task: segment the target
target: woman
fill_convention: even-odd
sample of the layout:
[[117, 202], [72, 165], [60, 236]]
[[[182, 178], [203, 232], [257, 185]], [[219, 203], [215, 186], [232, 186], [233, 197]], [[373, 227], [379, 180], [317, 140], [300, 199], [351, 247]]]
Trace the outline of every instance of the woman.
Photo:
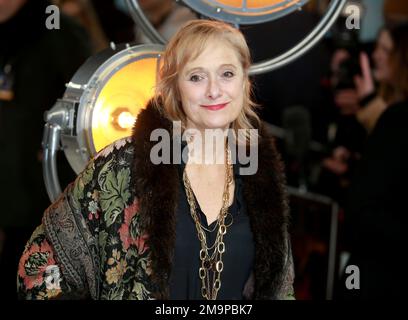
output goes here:
[[[374, 75], [380, 84], [379, 91], [366, 98], [365, 105], [358, 111], [357, 116], [370, 134], [350, 188], [348, 205], [345, 218], [345, 225], [349, 240], [349, 246], [351, 257], [348, 264], [359, 267], [359, 290], [345, 290], [344, 296], [364, 299], [401, 298], [405, 292], [408, 278], [406, 271], [408, 266], [404, 259], [398, 258], [405, 249], [405, 239], [408, 211], [406, 207], [406, 183], [408, 179], [408, 131], [406, 123], [408, 116], [408, 25], [401, 25], [396, 27], [382, 30], [373, 56], [375, 64]], [[361, 96], [366, 95], [374, 90], [368, 60], [363, 55], [362, 60], [363, 76], [357, 80], [357, 89]], [[346, 273], [345, 278], [351, 275]]]
[[[250, 99], [250, 85], [248, 74], [250, 63], [249, 49], [241, 33], [226, 23], [194, 19], [181, 29], [167, 46], [154, 99], [138, 116], [131, 138], [122, 140], [106, 148], [93, 159], [88, 166], [45, 213], [43, 223], [33, 234], [20, 261], [18, 279], [20, 296], [29, 299], [68, 297], [90, 297], [96, 299], [293, 299], [293, 266], [287, 229], [288, 217], [281, 161], [269, 138], [260, 126], [257, 146], [259, 163], [255, 175], [240, 175], [243, 164], [232, 164], [232, 148], [228, 147], [210, 164], [197, 161], [198, 145], [204, 153], [214, 146], [206, 140], [204, 146], [196, 144], [200, 135], [210, 131], [226, 145], [225, 130], [229, 128], [234, 130], [258, 128], [259, 122]], [[172, 146], [179, 144], [187, 149], [190, 155], [178, 165], [176, 159], [180, 154], [172, 154], [171, 164], [152, 162], [158, 142], [152, 141], [151, 134], [160, 130], [172, 133], [174, 121], [180, 121], [183, 134], [189, 132], [187, 143], [176, 137], [171, 142]], [[254, 142], [247, 135], [242, 135], [237, 144], [248, 146]]]

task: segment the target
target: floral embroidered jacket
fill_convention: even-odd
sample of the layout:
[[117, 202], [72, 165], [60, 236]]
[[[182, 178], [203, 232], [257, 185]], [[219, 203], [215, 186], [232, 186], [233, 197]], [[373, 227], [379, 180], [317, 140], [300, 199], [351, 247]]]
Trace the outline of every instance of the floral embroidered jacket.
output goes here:
[[[120, 140], [102, 150], [76, 179], [46, 211], [41, 225], [37, 228], [28, 242], [19, 264], [17, 279], [19, 296], [24, 299], [85, 299], [168, 299], [168, 284], [175, 238], [175, 214], [178, 196], [176, 190], [179, 179], [176, 165], [153, 165], [149, 159], [150, 150], [155, 143], [150, 141], [150, 133], [157, 128], [166, 128], [171, 133], [171, 123], [150, 105], [139, 116], [131, 137]], [[262, 130], [259, 145], [259, 163], [257, 173], [251, 176], [244, 176], [244, 194], [255, 242], [255, 258], [253, 271], [245, 286], [244, 296], [249, 299], [293, 299], [293, 264], [287, 229], [288, 214], [281, 162], [270, 138]]]

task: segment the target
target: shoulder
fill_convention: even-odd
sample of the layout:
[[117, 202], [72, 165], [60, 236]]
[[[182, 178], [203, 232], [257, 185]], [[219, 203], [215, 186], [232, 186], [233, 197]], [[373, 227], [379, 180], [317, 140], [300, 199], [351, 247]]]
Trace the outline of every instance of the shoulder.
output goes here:
[[[377, 179], [379, 174], [387, 174], [388, 177], [391, 177], [391, 172], [401, 171], [395, 174], [401, 176], [405, 172], [406, 162], [408, 158], [408, 139], [406, 139], [408, 132], [407, 120], [408, 118], [408, 103], [399, 103], [390, 106], [385, 110], [378, 120], [376, 126], [369, 136], [365, 148], [359, 167], [359, 171], [365, 173], [365, 177], [374, 172]], [[377, 170], [381, 168], [385, 170]]]
[[383, 113], [380, 118], [378, 123], [380, 124], [385, 123], [392, 123], [396, 125], [400, 124], [404, 126], [404, 127], [408, 127], [406, 124], [408, 120], [408, 100], [402, 102], [396, 103], [389, 106]]
[[394, 142], [387, 147], [391, 147], [396, 143], [399, 145], [408, 143], [408, 140], [404, 137], [406, 137], [408, 130], [407, 122], [408, 120], [408, 101], [397, 103], [392, 105], [387, 108], [380, 117], [371, 135], [370, 136], [369, 141], [383, 141], [384, 143], [388, 143], [388, 140]]
[[115, 197], [130, 200], [132, 192], [131, 175], [131, 169], [133, 161], [133, 147], [130, 138], [123, 138], [112, 143], [104, 148], [89, 162], [87, 166], [78, 176], [68, 190], [78, 208], [82, 208], [81, 212], [85, 213], [85, 219], [89, 214], [89, 208], [94, 208], [93, 213], [95, 214], [100, 210], [108, 207], [113, 204], [104, 201], [115, 195]]
[[131, 137], [125, 137], [115, 141], [98, 152], [93, 159], [96, 162], [102, 162], [108, 158], [114, 158], [118, 159], [119, 157], [123, 157], [129, 160], [133, 156], [134, 150]]
[[126, 137], [115, 141], [98, 152], [88, 163], [86, 167], [78, 176], [76, 180], [82, 180], [80, 185], [85, 186], [93, 180], [94, 182], [98, 180], [98, 176], [103, 172], [107, 171], [117, 171], [123, 169], [130, 169], [133, 160], [134, 148], [130, 137]]
[[[130, 187], [130, 183], [134, 153], [134, 147], [132, 143], [132, 140], [129, 136], [115, 141], [101, 150], [92, 160], [94, 172], [93, 177], [97, 182], [99, 187], [102, 191], [107, 191], [107, 186], [111, 186], [114, 180], [122, 185], [122, 187]], [[124, 180], [124, 181], [119, 182], [120, 178]], [[122, 184], [125, 180], [126, 184]]]

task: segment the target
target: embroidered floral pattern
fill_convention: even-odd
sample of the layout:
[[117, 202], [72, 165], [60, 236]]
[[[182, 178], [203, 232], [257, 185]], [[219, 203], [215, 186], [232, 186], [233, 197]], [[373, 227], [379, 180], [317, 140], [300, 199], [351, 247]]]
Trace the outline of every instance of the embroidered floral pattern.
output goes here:
[[42, 226], [37, 228], [29, 242], [20, 260], [18, 268], [18, 278], [21, 279], [20, 287], [22, 286], [26, 289], [30, 290], [36, 287], [39, 287], [45, 290], [42, 295], [45, 300], [56, 296], [62, 291], [56, 287], [51, 290], [47, 290], [46, 286], [46, 282], [48, 274], [49, 266], [55, 264], [52, 248], [46, 240], [44, 236]]
[[[85, 237], [94, 237], [98, 247], [101, 264], [100, 271], [100, 299], [151, 299], [151, 294], [149, 288], [149, 277], [151, 273], [148, 247], [146, 243], [147, 235], [142, 233], [139, 226], [139, 203], [135, 195], [131, 194], [129, 165], [133, 156], [133, 148], [129, 140], [123, 139], [117, 143], [104, 149], [87, 167], [78, 177], [72, 186], [63, 191], [71, 201], [72, 214], [79, 211], [82, 216], [75, 218], [83, 221], [90, 233]], [[60, 266], [55, 260], [52, 249], [46, 237], [43, 224], [33, 234], [20, 261], [18, 273], [18, 283], [20, 297], [28, 299], [50, 299], [63, 295], [69, 298], [71, 294], [70, 290], [71, 284], [66, 282], [63, 269], [54, 270], [52, 266]], [[66, 200], [63, 196], [54, 206], [67, 206]]]
[[143, 254], [147, 248], [145, 243], [147, 238], [147, 235], [139, 235], [138, 232], [136, 215], [139, 209], [139, 204], [137, 198], [130, 206], [124, 209], [124, 221], [119, 230], [120, 239], [125, 250], [128, 250], [130, 246], [134, 245], [137, 249], [139, 254]]
[[128, 144], [131, 142], [131, 138], [129, 137], [125, 137], [127, 138], [120, 139], [109, 145], [101, 150], [94, 158], [95, 160], [99, 158], [100, 157], [107, 157], [112, 153], [114, 152], [114, 148], [118, 150], [127, 144]]

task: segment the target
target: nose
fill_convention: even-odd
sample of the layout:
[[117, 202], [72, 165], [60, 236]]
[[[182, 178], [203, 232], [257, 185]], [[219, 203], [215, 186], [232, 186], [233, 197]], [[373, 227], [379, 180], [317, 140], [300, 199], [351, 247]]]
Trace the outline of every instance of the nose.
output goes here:
[[222, 95], [222, 89], [217, 79], [212, 77], [209, 79], [207, 90], [207, 97], [210, 99], [214, 100], [218, 98]]

